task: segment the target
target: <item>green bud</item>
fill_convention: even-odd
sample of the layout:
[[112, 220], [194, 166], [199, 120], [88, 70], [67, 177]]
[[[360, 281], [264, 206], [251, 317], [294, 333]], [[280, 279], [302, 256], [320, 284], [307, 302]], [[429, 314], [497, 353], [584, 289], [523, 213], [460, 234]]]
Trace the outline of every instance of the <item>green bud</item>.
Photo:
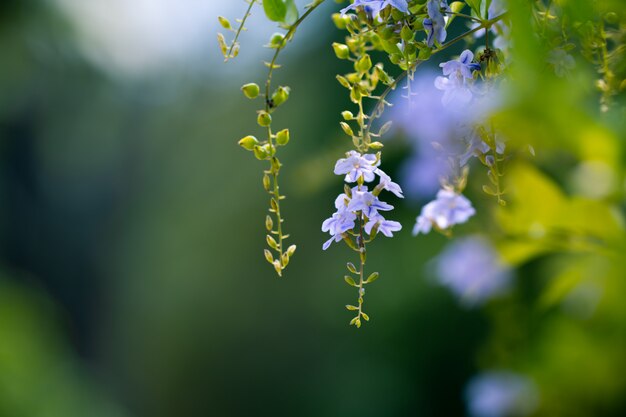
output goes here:
[[343, 87], [350, 89], [351, 87], [351, 86], [348, 80], [344, 77], [340, 75], [337, 75], [336, 78]]
[[260, 90], [259, 86], [255, 83], [249, 83], [242, 86], [241, 89], [246, 97], [250, 99], [254, 99], [254, 98], [258, 97]]
[[271, 264], [273, 264], [274, 260], [271, 252], [267, 249], [265, 249], [264, 252], [265, 257], [267, 261]]
[[268, 47], [276, 49], [281, 48], [285, 45], [285, 38], [283, 34], [281, 33], [275, 33], [271, 36], [269, 44], [267, 45]]
[[240, 140], [238, 143], [241, 147], [245, 149], [250, 151], [254, 149], [254, 147], [258, 144], [258, 140], [253, 136], [249, 135]]
[[290, 133], [288, 129], [283, 129], [276, 134], [276, 141], [278, 145], [285, 145], [289, 142], [290, 138]]
[[379, 277], [379, 273], [378, 272], [374, 272], [363, 282], [366, 283], [366, 284], [374, 282]]
[[369, 144], [369, 148], [373, 150], [379, 150], [383, 148], [385, 146], [380, 142], [376, 141]]
[[222, 16], [218, 16], [219, 23], [220, 23], [223, 28], [227, 30], [231, 30], [232, 28], [231, 24], [230, 24], [229, 20]]
[[264, 160], [268, 158], [269, 156], [269, 152], [268, 152], [266, 147], [262, 146], [254, 146], [253, 151], [256, 158], [260, 160]]
[[289, 257], [293, 256], [296, 250], [296, 245], [291, 245], [287, 250], [286, 254], [287, 253]]
[[400, 35], [402, 39], [406, 42], [408, 42], [412, 41], [415, 35], [415, 34], [408, 26], [404, 26], [401, 31]]
[[336, 42], [332, 44], [336, 57], [340, 59], [348, 59], [350, 53], [349, 49], [347, 45]]
[[354, 134], [351, 128], [347, 123], [343, 122], [340, 123], [342, 129], [346, 135], [351, 136], [355, 135]]
[[344, 120], [349, 121], [354, 119], [354, 116], [352, 112], [348, 111], [343, 111], [341, 114]]
[[342, 30], [346, 29], [346, 18], [347, 16], [342, 15], [339, 13], [333, 13], [331, 17], [333, 21], [333, 22], [338, 29]]
[[257, 120], [258, 124], [262, 127], [268, 127], [271, 123], [271, 119], [272, 121], [270, 114], [265, 111], [259, 111], [258, 114]]
[[273, 228], [273, 223], [272, 218], [268, 215], [267, 214], [265, 224], [267, 231], [271, 231]]
[[349, 285], [354, 287], [358, 287], [358, 286], [352, 277], [346, 275], [345, 277], [344, 275], [344, 281]]
[[358, 71], [363, 73], [368, 71], [370, 70], [372, 66], [372, 62], [370, 56], [366, 53], [364, 56], [359, 59], [355, 65], [355, 69]]
[[272, 102], [274, 107], [277, 107], [284, 103], [289, 97], [290, 92], [290, 88], [281, 86], [273, 93], [272, 98]]

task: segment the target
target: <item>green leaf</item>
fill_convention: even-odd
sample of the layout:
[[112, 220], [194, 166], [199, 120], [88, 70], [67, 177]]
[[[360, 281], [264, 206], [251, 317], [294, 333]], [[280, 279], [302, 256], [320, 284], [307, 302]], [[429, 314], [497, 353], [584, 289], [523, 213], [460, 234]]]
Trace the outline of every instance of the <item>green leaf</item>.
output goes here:
[[287, 9], [286, 14], [283, 23], [288, 26], [292, 25], [297, 21], [299, 17], [299, 13], [296, 5], [294, 1], [295, 0], [288, 0], [286, 1]]
[[466, 0], [466, 2], [470, 7], [475, 14], [476, 16], [480, 17], [481, 15], [480, 11], [481, 5], [482, 0]]
[[271, 20], [278, 22], [283, 22], [286, 16], [287, 12], [287, 5], [285, 0], [263, 0], [263, 8], [267, 17]]

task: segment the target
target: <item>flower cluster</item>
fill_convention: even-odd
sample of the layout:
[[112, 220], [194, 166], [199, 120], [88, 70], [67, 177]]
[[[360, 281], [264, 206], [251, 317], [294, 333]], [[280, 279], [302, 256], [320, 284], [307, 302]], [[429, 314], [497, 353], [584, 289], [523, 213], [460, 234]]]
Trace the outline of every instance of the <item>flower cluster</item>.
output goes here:
[[526, 376], [506, 370], [494, 370], [478, 375], [470, 381], [466, 389], [466, 398], [468, 410], [471, 417], [489, 417], [526, 416], [535, 412], [539, 402], [539, 397], [536, 385]]
[[[388, 237], [392, 237], [394, 232], [401, 230], [401, 223], [385, 219], [380, 212], [393, 210], [393, 206], [379, 199], [379, 195], [382, 190], [386, 190], [403, 199], [402, 190], [398, 184], [392, 181], [390, 177], [378, 168], [380, 161], [379, 155], [367, 154], [363, 155], [355, 151], [351, 151], [346, 154], [346, 158], [342, 158], [337, 161], [334, 171], [335, 175], [345, 175], [345, 183], [358, 183], [354, 187], [348, 188], [336, 198], [335, 203], [336, 212], [322, 223], [322, 231], [330, 234], [331, 238], [323, 244], [323, 250], [327, 249], [333, 241], [338, 242], [348, 237], [347, 233], [356, 229], [358, 218], [362, 223], [362, 230], [373, 238], [378, 231]], [[376, 176], [380, 177], [379, 184], [370, 191], [363, 183], [369, 183], [375, 180]]]
[[453, 60], [440, 64], [444, 76], [438, 76], [435, 80], [435, 88], [445, 92], [441, 100], [446, 107], [450, 105], [459, 106], [467, 105], [472, 99], [472, 93], [471, 86], [467, 81], [473, 79], [473, 72], [481, 69], [480, 64], [473, 62], [474, 54], [469, 50], [464, 50], [461, 54], [458, 60]]
[[475, 214], [475, 210], [469, 200], [461, 194], [457, 194], [454, 190], [443, 189], [438, 192], [436, 199], [430, 202], [423, 207], [421, 213], [417, 218], [413, 231], [414, 236], [420, 233], [426, 234], [430, 232], [433, 227], [440, 231], [446, 231], [455, 225], [464, 223]]
[[359, 7], [361, 7], [371, 16], [378, 16], [381, 10], [390, 5], [404, 13], [408, 13], [408, 5], [407, 0], [354, 0], [356, 1], [340, 11], [343, 15], [350, 10], [355, 10]]

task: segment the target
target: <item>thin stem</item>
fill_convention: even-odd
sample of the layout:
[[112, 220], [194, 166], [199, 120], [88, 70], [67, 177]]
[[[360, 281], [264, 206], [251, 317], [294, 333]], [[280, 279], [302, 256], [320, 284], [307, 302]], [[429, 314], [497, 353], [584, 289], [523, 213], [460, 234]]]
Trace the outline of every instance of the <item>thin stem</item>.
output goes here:
[[257, 0], [250, 0], [250, 3], [248, 8], [242, 20], [231, 45], [229, 49], [225, 59], [228, 60], [232, 55], [232, 53], [239, 37], [244, 28], [245, 23], [247, 19], [251, 14], [251, 10], [256, 1]]
[[357, 328], [360, 324], [360, 320], [363, 314], [362, 308], [364, 301], [364, 269], [366, 258], [366, 249], [363, 231], [364, 231], [364, 225], [363, 214], [361, 213], [359, 220], [360, 227], [359, 236], [359, 248], [360, 264], [359, 275], [358, 298], [358, 313]]
[[461, 17], [469, 19], [478, 23], [482, 23], [482, 20], [478, 18], [466, 14], [443, 10], [443, 13], [446, 14]]

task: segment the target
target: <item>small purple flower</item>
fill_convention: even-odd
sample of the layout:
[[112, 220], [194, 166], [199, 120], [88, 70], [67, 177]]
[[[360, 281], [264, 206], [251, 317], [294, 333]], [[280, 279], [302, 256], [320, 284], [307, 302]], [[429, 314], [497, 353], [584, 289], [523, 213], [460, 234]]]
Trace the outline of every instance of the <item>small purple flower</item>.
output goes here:
[[401, 231], [402, 225], [396, 221], [386, 220], [382, 215], [378, 214], [374, 218], [370, 218], [368, 222], [365, 225], [365, 230], [368, 235], [371, 235], [374, 226], [378, 225], [378, 232], [379, 232], [388, 237], [393, 237], [393, 232]]
[[364, 215], [370, 218], [374, 218], [378, 213], [378, 211], [388, 211], [393, 209], [393, 206], [380, 200], [370, 192], [368, 191], [366, 187], [361, 187], [361, 191], [357, 186], [352, 189], [352, 198], [348, 206], [348, 210], [355, 211], [362, 211]]
[[395, 8], [404, 13], [408, 13], [408, 5], [407, 0], [355, 0], [354, 2], [345, 8], [340, 11], [343, 14], [347, 13], [350, 10], [354, 10], [358, 7], [362, 7], [373, 17], [377, 16], [380, 12], [382, 10], [389, 5]]
[[341, 241], [343, 237], [342, 234], [355, 227], [356, 214], [348, 210], [344, 202], [345, 194], [341, 194], [336, 201], [336, 206], [338, 210], [329, 218], [324, 221], [322, 225], [322, 231], [330, 233], [332, 237], [323, 244], [323, 250], [327, 249], [333, 241], [337, 242]]
[[429, 18], [423, 19], [423, 25], [427, 33], [427, 44], [430, 48], [435, 44], [435, 40], [438, 44], [442, 44], [445, 41], [447, 34], [445, 27], [446, 23], [445, 19], [440, 9], [450, 10], [446, 0], [428, 0], [427, 6], [427, 10]]
[[509, 417], [513, 416], [522, 417], [532, 414], [537, 408], [539, 401], [539, 396], [536, 385], [525, 376], [509, 371], [491, 371], [476, 376], [468, 383], [465, 393], [468, 411], [471, 417]]
[[438, 229], [445, 230], [457, 224], [465, 223], [471, 217], [476, 213], [470, 201], [466, 197], [451, 190], [445, 189], [441, 189], [437, 195], [436, 200], [430, 202], [423, 207], [420, 215], [416, 220], [416, 224], [413, 230], [414, 235], [421, 233], [427, 234], [434, 224]]
[[371, 154], [366, 154], [362, 155], [355, 151], [349, 151], [346, 158], [342, 158], [338, 160], [333, 171], [337, 175], [341, 175], [346, 174], [345, 181], [349, 183], [357, 181], [359, 177], [363, 177], [363, 181], [370, 182], [374, 180], [375, 176], [374, 172], [380, 163], [376, 156]]
[[498, 254], [487, 240], [479, 236], [471, 236], [456, 240], [446, 247], [436, 260], [436, 271], [438, 280], [440, 284], [447, 287], [461, 300], [464, 305], [469, 307], [481, 304], [492, 298], [505, 293], [510, 288], [513, 278], [511, 269], [501, 261]]
[[404, 198], [402, 190], [399, 184], [393, 182], [389, 176], [380, 169], [375, 169], [375, 173], [379, 175], [380, 181], [379, 186], [383, 189], [388, 191], [400, 198]]
[[444, 106], [460, 107], [467, 105], [472, 99], [473, 95], [471, 90], [465, 82], [463, 77], [456, 74], [451, 74], [450, 77], [446, 77], [438, 76], [435, 80], [435, 86], [438, 90], [442, 90], [444, 93], [442, 99], [441, 99]]
[[473, 71], [478, 71], [481, 69], [480, 64], [472, 62], [475, 55], [469, 50], [464, 50], [461, 54], [458, 60], [452, 60], [438, 65], [442, 68], [444, 76], [450, 76], [451, 74], [455, 74], [464, 78], [469, 79], [473, 79]]

